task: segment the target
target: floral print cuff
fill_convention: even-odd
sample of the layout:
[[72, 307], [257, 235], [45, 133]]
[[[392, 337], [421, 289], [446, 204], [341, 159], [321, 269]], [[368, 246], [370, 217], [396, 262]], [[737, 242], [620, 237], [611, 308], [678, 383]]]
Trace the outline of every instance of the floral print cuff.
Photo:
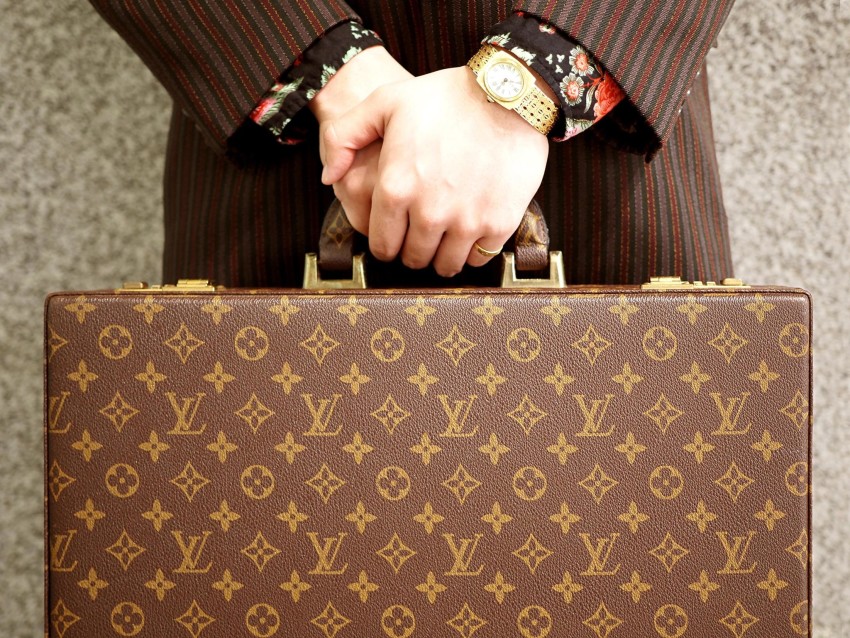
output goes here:
[[549, 135], [555, 141], [564, 141], [584, 131], [613, 109], [624, 97], [624, 93], [617, 83], [593, 57], [590, 53], [551, 25], [523, 12], [516, 12], [493, 28], [483, 42], [504, 48], [522, 60], [548, 83], [559, 100], [562, 114]]
[[353, 21], [347, 21], [329, 30], [297, 60], [263, 96], [249, 116], [251, 120], [273, 135], [281, 144], [298, 144], [306, 139], [309, 119], [297, 117], [300, 112], [342, 66], [366, 48], [382, 44], [380, 37], [374, 32]]

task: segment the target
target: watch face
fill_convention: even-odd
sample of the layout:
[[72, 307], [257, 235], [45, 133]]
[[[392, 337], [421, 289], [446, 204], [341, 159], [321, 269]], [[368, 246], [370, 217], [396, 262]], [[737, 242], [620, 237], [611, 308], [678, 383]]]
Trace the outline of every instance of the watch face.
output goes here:
[[497, 97], [504, 100], [511, 100], [516, 98], [522, 91], [524, 82], [520, 71], [516, 65], [505, 62], [499, 62], [488, 69], [486, 76], [486, 80], [487, 88]]

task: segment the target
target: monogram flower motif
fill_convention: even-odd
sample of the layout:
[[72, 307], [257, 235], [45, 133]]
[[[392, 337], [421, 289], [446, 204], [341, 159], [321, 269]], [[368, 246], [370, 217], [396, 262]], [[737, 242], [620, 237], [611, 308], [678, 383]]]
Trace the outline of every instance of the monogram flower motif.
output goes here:
[[144, 587], [153, 590], [158, 600], [162, 602], [168, 590], [176, 587], [176, 583], [167, 579], [162, 569], [157, 569], [154, 579], [146, 582]]
[[358, 596], [362, 603], [367, 603], [369, 594], [379, 589], [378, 585], [369, 581], [367, 573], [365, 570], [361, 570], [358, 577], [358, 581], [348, 585], [348, 589], [358, 594]]
[[426, 502], [423, 512], [414, 516], [412, 520], [423, 525], [427, 534], [432, 534], [435, 525], [445, 520], [443, 516], [434, 511], [430, 502]]
[[406, 497], [410, 490], [411, 486], [410, 478], [406, 471], [402, 468], [397, 466], [388, 466], [381, 470], [376, 479], [376, 486], [380, 495], [384, 498], [391, 501], [399, 501]]
[[790, 357], [795, 358], [805, 356], [809, 351], [809, 332], [807, 327], [798, 323], [784, 325], [779, 337], [779, 345], [783, 353]]
[[232, 575], [229, 569], [225, 569], [220, 580], [213, 583], [212, 586], [215, 590], [221, 591], [226, 601], [230, 601], [232, 599], [233, 593], [243, 588], [243, 584], [233, 579]]
[[483, 588], [488, 592], [493, 593], [498, 604], [502, 604], [507, 594], [515, 590], [515, 586], [507, 582], [501, 572], [502, 571], [497, 571], [493, 582], [488, 584]]
[[183, 615], [175, 619], [180, 624], [188, 631], [193, 638], [197, 638], [200, 634], [210, 623], [214, 622], [215, 619], [201, 609], [201, 608], [195, 599]]
[[446, 586], [438, 582], [433, 571], [429, 571], [425, 582], [416, 586], [417, 591], [424, 593], [429, 603], [433, 605], [436, 600], [438, 594], [446, 590]]
[[285, 591], [289, 592], [294, 603], [298, 603], [303, 592], [308, 590], [312, 587], [307, 582], [302, 581], [297, 571], [293, 570], [290, 577], [290, 580], [281, 584], [280, 588]]
[[99, 450], [103, 447], [103, 445], [92, 439], [87, 429], [85, 429], [80, 440], [72, 444], [72, 448], [80, 452], [88, 463], [91, 460], [93, 452]]
[[346, 520], [354, 524], [360, 534], [364, 534], [367, 524], [377, 520], [377, 517], [367, 511], [362, 501], [359, 501], [354, 511], [346, 516]]
[[525, 363], [533, 361], [541, 353], [542, 343], [540, 337], [535, 331], [528, 328], [518, 328], [510, 333], [506, 344], [508, 352], [512, 359], [518, 362]]
[[684, 486], [684, 480], [681, 474], [675, 467], [669, 466], [659, 466], [654, 469], [649, 478], [649, 485], [651, 490], [656, 497], [663, 500], [671, 500], [677, 497], [681, 492]]
[[535, 501], [540, 499], [544, 495], [547, 488], [547, 481], [546, 477], [540, 470], [535, 467], [528, 466], [522, 468], [515, 473], [513, 481], [513, 488], [516, 495], [521, 499], [527, 501]]
[[144, 616], [142, 610], [135, 603], [125, 602], [117, 605], [113, 608], [110, 619], [113, 628], [120, 636], [135, 636], [141, 631], [144, 625]]
[[105, 482], [111, 494], [120, 498], [126, 498], [131, 496], [135, 493], [139, 486], [140, 479], [138, 473], [132, 466], [125, 464], [114, 464], [107, 472], [105, 476]]
[[244, 492], [248, 497], [257, 500], [261, 500], [270, 496], [274, 489], [275, 485], [274, 475], [264, 466], [254, 465], [245, 469], [241, 476], [241, 485]]
[[522, 610], [517, 620], [517, 624], [523, 638], [544, 638], [549, 635], [553, 624], [552, 619], [548, 612], [542, 607], [538, 606], [529, 606]]
[[157, 532], [161, 531], [164, 522], [174, 517], [173, 514], [164, 510], [161, 505], [159, 499], [155, 499], [150, 510], [142, 513], [142, 517], [151, 522]]
[[253, 606], [248, 610], [245, 620], [247, 628], [251, 634], [260, 638], [265, 638], [274, 635], [278, 630], [280, 626], [280, 617], [277, 611], [268, 604], [261, 603]]
[[84, 509], [76, 512], [75, 517], [84, 521], [88, 530], [92, 532], [97, 521], [106, 517], [106, 513], [102, 511], [97, 510], [92, 499], [88, 498], [85, 504]]
[[108, 359], [122, 359], [128, 355], [133, 348], [133, 338], [129, 330], [123, 326], [118, 326], [113, 324], [101, 330], [97, 342], [104, 357]]
[[658, 634], [664, 638], [678, 638], [684, 635], [688, 627], [688, 618], [686, 613], [680, 606], [669, 604], [661, 607], [657, 610], [654, 619], [654, 626]]
[[638, 572], [633, 571], [632, 576], [627, 583], [623, 583], [620, 587], [624, 592], [628, 592], [632, 597], [632, 602], [636, 604], [640, 602], [640, 597], [646, 592], [653, 588], [650, 584], [642, 581]]
[[234, 346], [238, 355], [242, 358], [248, 361], [256, 361], [263, 358], [269, 350], [269, 339], [266, 333], [258, 327], [249, 326], [240, 330], [237, 334], [234, 341]]
[[688, 585], [688, 588], [697, 593], [703, 603], [707, 602], [711, 593], [712, 592], [720, 588], [720, 585], [711, 581], [706, 570], [702, 570], [700, 574], [699, 580]]
[[656, 326], [646, 331], [643, 341], [643, 348], [646, 355], [651, 359], [658, 362], [668, 361], [676, 352], [678, 347], [678, 340], [674, 333], [664, 326]]
[[378, 360], [384, 363], [391, 363], [397, 361], [404, 353], [406, 345], [403, 336], [395, 328], [380, 328], [373, 334], [370, 342], [372, 353]]
[[416, 625], [414, 616], [410, 609], [400, 605], [394, 605], [387, 609], [382, 616], [382, 628], [385, 634], [393, 638], [406, 638], [412, 634]]
[[703, 500], [701, 498], [698, 503], [696, 511], [693, 512], [686, 515], [687, 520], [691, 521], [697, 524], [699, 530], [702, 534], [706, 531], [708, 524], [717, 519], [717, 515], [707, 510], [706, 506]]

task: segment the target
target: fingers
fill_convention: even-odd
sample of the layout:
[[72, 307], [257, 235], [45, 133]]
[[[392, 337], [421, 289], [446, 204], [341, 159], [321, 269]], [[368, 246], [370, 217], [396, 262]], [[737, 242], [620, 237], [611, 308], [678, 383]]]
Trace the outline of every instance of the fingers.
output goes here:
[[459, 273], [463, 267], [472, 248], [473, 239], [470, 235], [448, 234], [443, 237], [433, 261], [433, 265], [436, 272], [443, 277], [451, 277]]
[[[442, 276], [448, 277], [459, 273], [465, 264], [476, 267], [482, 266], [501, 253], [501, 249], [511, 236], [513, 228], [494, 229], [488, 222], [479, 226], [467, 223], [457, 225], [452, 230], [444, 235], [433, 261], [436, 272]], [[478, 251], [476, 244], [482, 249]]]
[[381, 141], [376, 141], [356, 153], [355, 160], [343, 178], [334, 184], [334, 192], [341, 203], [352, 226], [358, 232], [365, 235], [369, 233], [369, 222], [372, 205], [372, 195], [377, 179], [377, 171], [381, 148]]
[[410, 268], [417, 269], [425, 268], [431, 263], [443, 239], [445, 228], [441, 221], [412, 212], [409, 216], [409, 227], [406, 235], [401, 253], [401, 258], [404, 265]]
[[327, 185], [332, 185], [344, 176], [354, 161], [357, 151], [384, 136], [385, 118], [388, 111], [388, 98], [386, 92], [379, 89], [358, 105], [344, 115], [329, 123], [322, 132], [321, 146], [324, 169], [322, 175], [322, 182]]
[[508, 239], [503, 239], [492, 236], [478, 238], [472, 245], [466, 260], [466, 263], [474, 267], [479, 267], [484, 265], [494, 258], [501, 254], [504, 245]]
[[369, 220], [369, 247], [372, 254], [381, 261], [391, 261], [397, 256], [401, 249], [408, 230], [408, 207], [411, 199], [406, 189], [397, 181], [389, 180], [379, 182], [372, 195], [372, 204]]

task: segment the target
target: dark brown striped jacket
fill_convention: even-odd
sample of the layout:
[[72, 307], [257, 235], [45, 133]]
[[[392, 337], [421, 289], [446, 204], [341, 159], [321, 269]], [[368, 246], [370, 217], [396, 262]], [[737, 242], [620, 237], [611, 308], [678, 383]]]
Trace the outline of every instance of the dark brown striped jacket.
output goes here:
[[590, 51], [608, 69], [627, 93], [628, 100], [589, 131], [564, 143], [553, 144], [539, 198], [549, 220], [553, 247], [565, 250], [568, 280], [575, 283], [640, 282], [655, 274], [676, 274], [692, 279], [718, 279], [732, 275], [727, 227], [714, 151], [704, 58], [727, 16], [733, 0], [479, 0], [269, 0], [91, 0], [98, 10], [140, 56], [174, 98], [165, 174], [165, 241], [163, 278], [205, 277], [231, 286], [298, 285], [304, 252], [315, 248], [322, 215], [334, 194], [320, 184], [321, 167], [315, 139], [296, 146], [275, 148], [254, 162], [233, 162], [225, 152], [234, 139], [244, 139], [245, 118], [272, 83], [323, 33], [343, 20], [356, 19], [380, 33], [391, 53], [415, 75], [465, 63], [491, 27], [517, 9], [554, 24]]

